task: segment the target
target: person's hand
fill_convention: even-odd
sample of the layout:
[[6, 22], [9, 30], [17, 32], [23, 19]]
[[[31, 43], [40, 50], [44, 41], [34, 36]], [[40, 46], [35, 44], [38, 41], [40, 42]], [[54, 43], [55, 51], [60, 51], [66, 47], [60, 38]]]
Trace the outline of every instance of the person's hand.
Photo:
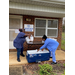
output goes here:
[[23, 35], [27, 37], [28, 35], [30, 37], [32, 35], [28, 34]]
[[28, 34], [29, 38], [30, 38], [30, 36], [32, 35]]
[[42, 51], [44, 50], [43, 48]]
[[31, 35], [29, 34], [26, 35], [30, 38]]
[[31, 36], [31, 34], [26, 34], [29, 36]]
[[37, 51], [38, 52], [40, 49], [37, 50]]

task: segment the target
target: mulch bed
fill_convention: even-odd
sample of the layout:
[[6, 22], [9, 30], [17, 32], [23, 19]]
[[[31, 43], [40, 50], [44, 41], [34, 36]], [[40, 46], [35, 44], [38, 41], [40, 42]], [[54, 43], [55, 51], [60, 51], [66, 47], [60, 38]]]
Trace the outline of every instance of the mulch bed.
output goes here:
[[[39, 63], [40, 65], [45, 64], [50, 64], [51, 66], [51, 62], [49, 61], [43, 61], [45, 62], [35, 63], [27, 64], [23, 65], [23, 71], [24, 75], [39, 75], [38, 72], [40, 68], [38, 67]], [[53, 72], [57, 75], [62, 75], [62, 73], [64, 73], [65, 68], [64, 63], [65, 65], [65, 61], [57, 61], [57, 64], [52, 65], [53, 69]]]

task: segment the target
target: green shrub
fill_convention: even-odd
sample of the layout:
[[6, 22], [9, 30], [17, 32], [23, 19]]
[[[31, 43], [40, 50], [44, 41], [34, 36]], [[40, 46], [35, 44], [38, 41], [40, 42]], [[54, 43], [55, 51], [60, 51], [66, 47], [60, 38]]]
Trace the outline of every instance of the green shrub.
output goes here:
[[61, 45], [61, 49], [64, 50], [65, 50], [65, 34], [66, 33], [62, 32], [62, 36]]
[[44, 65], [37, 65], [40, 67], [39, 72], [40, 75], [52, 75], [53, 73], [52, 74], [53, 67], [51, 65], [47, 64], [42, 64]]
[[65, 67], [65, 63], [63, 63], [64, 68]]
[[[63, 63], [64, 68], [65, 67], [65, 63]], [[61, 75], [65, 75], [65, 71], [64, 70], [64, 74]]]
[[65, 26], [63, 24], [62, 29], [62, 31], [65, 32]]

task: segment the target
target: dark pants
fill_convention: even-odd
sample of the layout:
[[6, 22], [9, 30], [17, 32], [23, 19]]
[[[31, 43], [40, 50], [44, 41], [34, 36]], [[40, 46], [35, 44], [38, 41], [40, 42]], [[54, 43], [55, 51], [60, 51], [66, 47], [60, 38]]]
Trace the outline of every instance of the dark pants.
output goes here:
[[23, 47], [21, 48], [16, 48], [17, 50], [17, 59], [21, 58], [20, 57], [20, 53], [23, 54]]

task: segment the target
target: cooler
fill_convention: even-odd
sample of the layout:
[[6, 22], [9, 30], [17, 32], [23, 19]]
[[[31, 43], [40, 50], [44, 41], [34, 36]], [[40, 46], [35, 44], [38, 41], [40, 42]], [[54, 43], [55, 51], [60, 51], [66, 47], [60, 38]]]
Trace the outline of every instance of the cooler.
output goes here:
[[41, 50], [37, 52], [37, 50], [27, 50], [26, 58], [27, 58], [28, 63], [37, 62], [46, 61], [50, 59], [50, 54], [48, 50], [45, 50], [41, 51]]

